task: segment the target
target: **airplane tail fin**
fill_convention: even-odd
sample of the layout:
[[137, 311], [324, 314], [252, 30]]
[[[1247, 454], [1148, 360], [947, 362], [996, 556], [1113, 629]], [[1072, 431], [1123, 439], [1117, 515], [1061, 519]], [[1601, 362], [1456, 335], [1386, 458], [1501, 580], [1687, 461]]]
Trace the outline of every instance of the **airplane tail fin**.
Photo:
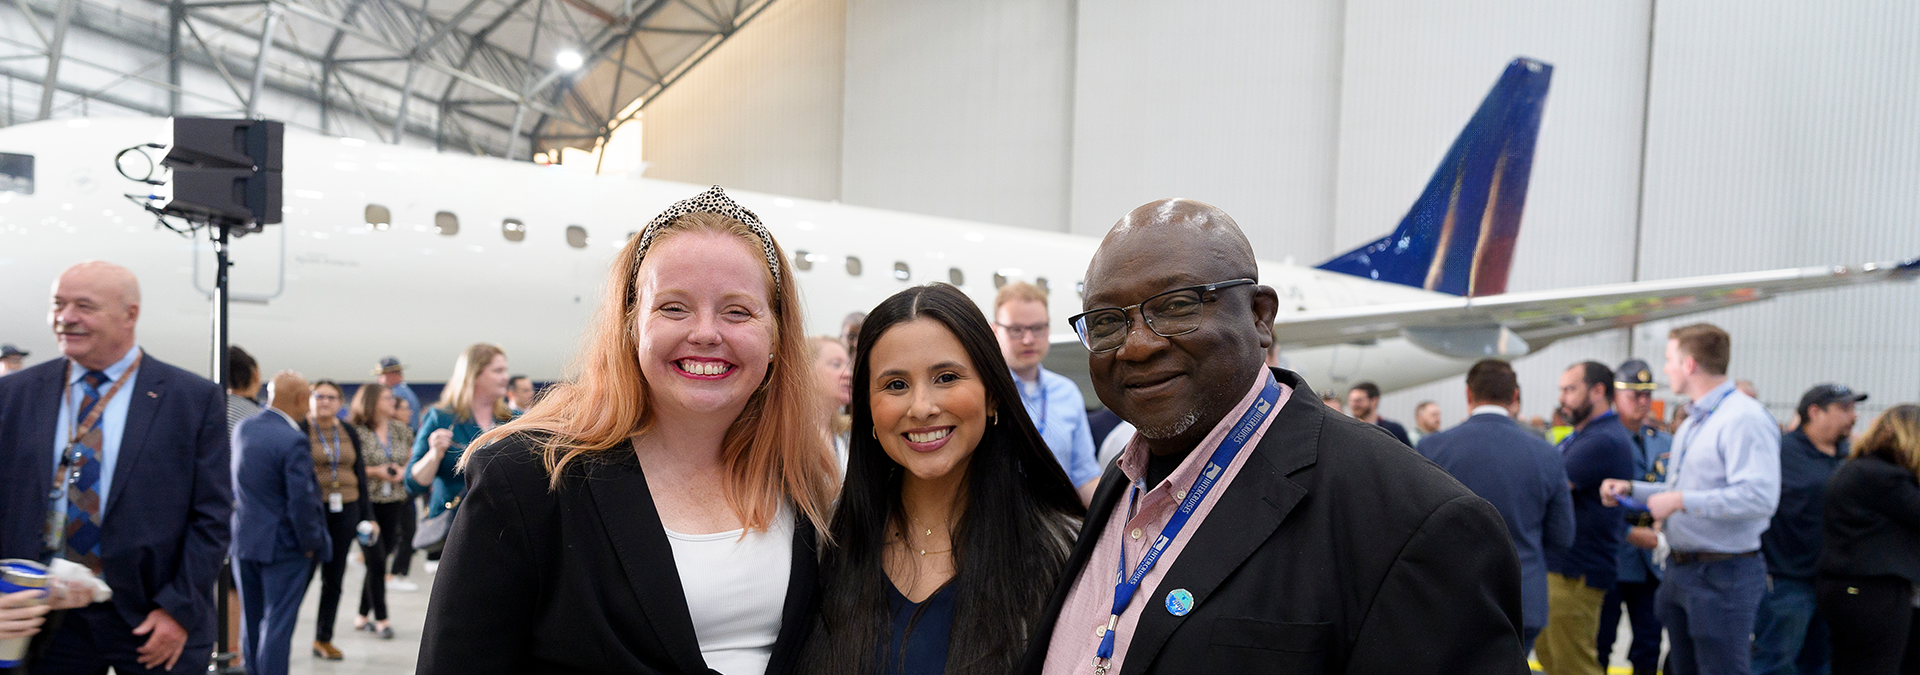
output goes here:
[[1521, 221], [1538, 132], [1553, 66], [1524, 56], [1513, 60], [1450, 148], [1421, 195], [1392, 234], [1320, 264], [1320, 269], [1462, 296], [1488, 296], [1505, 292]]

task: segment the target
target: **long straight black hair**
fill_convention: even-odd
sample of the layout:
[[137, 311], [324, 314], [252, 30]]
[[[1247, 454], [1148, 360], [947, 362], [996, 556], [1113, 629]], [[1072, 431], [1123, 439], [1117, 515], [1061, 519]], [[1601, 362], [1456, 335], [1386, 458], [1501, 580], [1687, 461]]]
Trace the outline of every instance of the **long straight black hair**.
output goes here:
[[999, 421], [989, 424], [965, 466], [962, 488], [967, 503], [952, 531], [954, 613], [945, 672], [950, 675], [1003, 674], [1015, 671], [1034, 621], [1063, 569], [1085, 511], [1070, 480], [1032, 424], [985, 317], [969, 298], [952, 286], [937, 283], [907, 289], [885, 300], [870, 313], [859, 335], [853, 375], [852, 424], [846, 480], [830, 526], [831, 542], [823, 545], [821, 576], [824, 585], [819, 620], [805, 650], [804, 672], [831, 675], [878, 673], [893, 628], [883, 563], [890, 531], [907, 529], [901, 502], [902, 467], [887, 455], [871, 432], [871, 349], [893, 327], [922, 318], [938, 321], [962, 343]]

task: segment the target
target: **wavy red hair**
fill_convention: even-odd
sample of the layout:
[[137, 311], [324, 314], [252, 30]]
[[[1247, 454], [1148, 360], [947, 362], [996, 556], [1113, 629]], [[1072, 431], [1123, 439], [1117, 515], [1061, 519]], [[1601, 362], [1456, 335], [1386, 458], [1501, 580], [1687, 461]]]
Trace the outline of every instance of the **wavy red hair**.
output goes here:
[[[726, 501], [747, 528], [766, 529], [787, 499], [823, 533], [834, 495], [832, 451], [818, 432], [818, 409], [808, 341], [803, 332], [798, 295], [784, 250], [772, 241], [779, 267], [778, 282], [770, 269], [766, 279], [775, 317], [774, 356], [765, 379], [723, 437], [722, 458], [729, 476], [723, 487]], [[605, 294], [568, 381], [554, 386], [533, 408], [519, 418], [479, 437], [476, 447], [517, 432], [531, 432], [543, 440], [541, 447], [552, 488], [558, 489], [566, 467], [579, 460], [628, 451], [627, 439], [647, 433], [656, 421], [649, 405], [650, 389], [637, 360], [638, 277], [644, 260], [636, 259], [640, 237], [632, 237], [610, 268]], [[737, 236], [755, 258], [762, 258], [761, 238], [739, 221], [713, 213], [693, 213], [676, 219], [656, 233], [650, 250], [657, 251], [663, 240], [687, 232], [713, 232]]]

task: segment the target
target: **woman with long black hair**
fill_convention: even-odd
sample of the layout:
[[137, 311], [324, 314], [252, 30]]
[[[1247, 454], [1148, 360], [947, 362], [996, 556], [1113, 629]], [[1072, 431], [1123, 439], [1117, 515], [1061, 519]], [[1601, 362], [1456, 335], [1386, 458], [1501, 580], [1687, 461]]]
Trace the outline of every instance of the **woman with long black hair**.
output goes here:
[[1065, 563], [1084, 512], [1073, 485], [1030, 422], [987, 321], [971, 300], [952, 286], [934, 284], [904, 290], [875, 307], [860, 331], [853, 375], [852, 426], [847, 475], [823, 555], [821, 616], [806, 651], [806, 671], [825, 674], [1000, 674], [1014, 671], [1030, 629]]

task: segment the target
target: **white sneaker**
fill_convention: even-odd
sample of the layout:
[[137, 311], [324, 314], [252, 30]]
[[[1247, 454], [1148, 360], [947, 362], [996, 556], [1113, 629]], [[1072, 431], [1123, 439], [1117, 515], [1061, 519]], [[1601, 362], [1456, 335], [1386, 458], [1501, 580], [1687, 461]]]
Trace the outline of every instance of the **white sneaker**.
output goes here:
[[415, 592], [419, 590], [419, 586], [416, 584], [407, 580], [406, 577], [396, 577], [386, 583], [386, 589], [396, 592]]
[[424, 565], [425, 571], [429, 574], [436, 574], [439, 566], [439, 561], [431, 560], [425, 561]]

